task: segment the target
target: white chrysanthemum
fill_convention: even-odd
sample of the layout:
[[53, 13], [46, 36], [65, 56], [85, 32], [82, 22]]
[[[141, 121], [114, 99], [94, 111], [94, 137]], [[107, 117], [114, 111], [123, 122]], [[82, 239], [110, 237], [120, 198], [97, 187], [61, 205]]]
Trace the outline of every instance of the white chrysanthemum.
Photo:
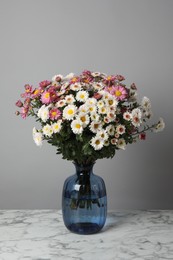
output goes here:
[[107, 130], [108, 135], [113, 136], [115, 133], [115, 129], [114, 125], [111, 124], [106, 127], [106, 132]]
[[63, 75], [59, 74], [57, 75], [56, 75], [52, 77], [52, 81], [57, 81], [57, 79], [61, 79], [62, 80], [63, 79]]
[[41, 146], [42, 145], [42, 141], [43, 139], [42, 133], [38, 132], [33, 136], [34, 142], [35, 142], [37, 146]]
[[140, 109], [138, 108], [134, 108], [136, 109], [133, 109], [131, 114], [132, 118], [132, 123], [135, 127], [139, 127], [140, 126], [142, 122], [141, 117], [142, 117], [142, 113]]
[[89, 124], [89, 129], [90, 127], [91, 132], [96, 133], [100, 130], [102, 129], [102, 123], [98, 121], [92, 121], [90, 125]]
[[98, 110], [98, 113], [101, 114], [107, 114], [107, 109], [104, 105], [104, 107], [100, 107]]
[[111, 140], [111, 144], [116, 145], [117, 143], [117, 139], [116, 138], [112, 138]]
[[78, 108], [79, 112], [83, 113], [87, 113], [88, 111], [88, 106], [85, 104], [82, 105]]
[[102, 74], [99, 72], [93, 72], [90, 74], [94, 77], [98, 77]]
[[74, 120], [71, 122], [71, 127], [74, 134], [81, 134], [83, 131], [83, 125], [82, 121], [81, 121], [78, 119]]
[[73, 119], [76, 113], [77, 109], [78, 108], [74, 105], [69, 105], [65, 107], [63, 111], [63, 117], [68, 120], [69, 120]]
[[33, 133], [33, 139], [35, 143], [37, 146], [41, 146], [42, 144], [43, 138], [42, 133], [37, 131], [35, 127], [33, 129], [32, 135]]
[[73, 95], [71, 93], [69, 96], [68, 94], [65, 98], [66, 103], [69, 104], [73, 104], [75, 101], [75, 99]]
[[151, 108], [151, 106], [150, 99], [144, 96], [142, 100], [141, 105], [143, 110], [150, 110]]
[[83, 113], [79, 113], [76, 119], [79, 119], [82, 123], [83, 127], [85, 127], [89, 124], [90, 120], [89, 116], [87, 114]]
[[91, 146], [95, 149], [93, 150], [98, 150], [102, 149], [102, 148], [104, 145], [104, 140], [100, 138], [97, 136], [93, 137], [91, 140], [91, 144], [90, 142]]
[[105, 104], [109, 107], [113, 107], [112, 108], [116, 109], [117, 105], [118, 105], [118, 101], [112, 96], [107, 96], [109, 97], [105, 100]]
[[164, 118], [160, 118], [158, 123], [156, 124], [154, 129], [152, 130], [157, 133], [158, 132], [162, 131], [165, 127], [165, 123], [163, 119]]
[[56, 104], [55, 106], [58, 107], [64, 107], [66, 105], [66, 101], [63, 99], [61, 100], [59, 100]]
[[104, 86], [102, 83], [96, 82], [97, 83], [93, 83], [92, 85], [95, 90], [101, 90], [105, 87]]
[[117, 144], [117, 148], [125, 150], [126, 146], [126, 143], [124, 139], [122, 138], [120, 138], [117, 143], [116, 146]]
[[100, 108], [104, 107], [105, 105], [104, 101], [102, 99], [97, 102], [97, 107]]
[[88, 105], [88, 111], [91, 113], [89, 114], [96, 113], [97, 112], [97, 108], [96, 105], [90, 105], [89, 107]]
[[106, 130], [103, 129], [98, 131], [96, 136], [97, 136], [105, 141], [106, 140], [108, 139], [108, 135], [106, 131]]
[[92, 121], [99, 121], [100, 120], [100, 116], [96, 113], [91, 113], [90, 117]]
[[89, 98], [87, 99], [85, 104], [89, 106], [93, 106], [96, 105], [97, 101], [95, 98]]
[[89, 95], [87, 91], [80, 90], [82, 91], [77, 92], [76, 96], [76, 100], [81, 101], [79, 102], [84, 102], [88, 99]]
[[112, 96], [109, 92], [108, 92], [104, 90], [100, 90], [102, 91], [97, 92], [102, 95], [105, 102], [107, 101], [105, 100], [107, 100], [113, 97]]
[[81, 90], [82, 87], [80, 83], [76, 82], [78, 83], [75, 83], [70, 85], [70, 89], [74, 91], [78, 91]]
[[124, 111], [123, 117], [125, 120], [130, 121], [131, 119], [131, 115], [127, 110], [125, 113]]
[[70, 74], [66, 75], [64, 79], [67, 80], [69, 80], [74, 77], [74, 73], [68, 73]]
[[107, 113], [107, 117], [109, 120], [109, 122], [115, 121], [116, 117], [116, 114], [111, 111], [108, 110]]
[[50, 137], [52, 136], [53, 132], [52, 126], [48, 124], [46, 124], [43, 128], [42, 130], [44, 135]]
[[120, 134], [120, 135], [124, 134], [126, 129], [124, 125], [120, 124], [116, 127], [116, 133]]
[[41, 118], [42, 121], [45, 122], [49, 119], [49, 107], [44, 105], [38, 110], [37, 116], [40, 118]]
[[58, 120], [57, 122], [52, 124], [52, 128], [54, 133], [59, 133], [62, 127], [62, 120]]
[[131, 113], [132, 117], [136, 115], [138, 115], [138, 116], [141, 120], [142, 114], [142, 113], [140, 109], [138, 108], [134, 108], [136, 109], [133, 109]]

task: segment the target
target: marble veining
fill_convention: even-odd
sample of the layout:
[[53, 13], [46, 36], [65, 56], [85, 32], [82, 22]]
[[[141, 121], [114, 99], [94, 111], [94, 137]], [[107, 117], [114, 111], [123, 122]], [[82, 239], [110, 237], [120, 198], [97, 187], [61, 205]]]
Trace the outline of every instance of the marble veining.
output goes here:
[[105, 226], [100, 233], [92, 235], [79, 235], [71, 233], [66, 229], [63, 223], [61, 211], [53, 210], [0, 210], [0, 260], [95, 260], [164, 260], [168, 259], [173, 260], [173, 211], [169, 210], [147, 211], [121, 211], [109, 212]]

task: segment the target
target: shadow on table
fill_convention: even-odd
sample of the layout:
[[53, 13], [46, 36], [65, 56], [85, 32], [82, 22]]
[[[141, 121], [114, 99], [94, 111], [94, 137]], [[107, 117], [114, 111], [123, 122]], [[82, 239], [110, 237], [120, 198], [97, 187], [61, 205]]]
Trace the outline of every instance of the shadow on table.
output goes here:
[[[108, 212], [107, 215], [107, 217], [105, 225], [101, 232], [105, 232], [112, 229], [117, 228], [122, 225], [124, 225], [129, 222], [129, 218], [133, 217], [134, 214], [127, 212]], [[128, 218], [128, 222], [127, 220]]]

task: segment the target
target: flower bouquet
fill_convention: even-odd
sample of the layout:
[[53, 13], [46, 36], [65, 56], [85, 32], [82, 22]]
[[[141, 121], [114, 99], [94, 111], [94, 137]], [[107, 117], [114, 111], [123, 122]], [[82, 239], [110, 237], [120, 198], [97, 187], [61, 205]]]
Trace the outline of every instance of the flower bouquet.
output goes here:
[[57, 153], [62, 155], [63, 159], [71, 160], [80, 163], [92, 162], [102, 158], [112, 158], [115, 154], [116, 150], [125, 149], [127, 144], [136, 142], [139, 139], [145, 139], [147, 130], [157, 132], [163, 129], [165, 125], [162, 118], [156, 123], [149, 126], [146, 121], [152, 117], [150, 100], [145, 96], [139, 104], [137, 101], [137, 89], [134, 83], [128, 88], [123, 82], [125, 77], [118, 75], [107, 76], [105, 73], [84, 71], [79, 77], [71, 73], [65, 77], [61, 75], [55, 75], [51, 81], [46, 80], [39, 83], [39, 86], [35, 88], [28, 84], [25, 85], [25, 92], [20, 95], [25, 101], [17, 100], [16, 105], [22, 109], [16, 112], [17, 115], [21, 115], [23, 119], [29, 116], [35, 117], [41, 124], [41, 129], [33, 128], [33, 137], [35, 142], [38, 146], [42, 145], [43, 139], [57, 148]]
[[64, 222], [68, 229], [76, 233], [87, 234], [98, 232], [103, 226], [105, 222], [107, 205], [105, 183], [99, 176], [93, 175], [92, 170], [93, 164], [97, 159], [108, 158], [113, 158], [117, 150], [121, 149], [125, 149], [127, 145], [146, 138], [146, 131], [159, 132], [166, 126], [162, 118], [156, 123], [148, 125], [147, 121], [152, 117], [150, 100], [144, 96], [140, 103], [137, 100], [137, 89], [134, 83], [127, 87], [124, 83], [125, 78], [120, 75], [107, 75], [103, 73], [84, 70], [81, 75], [75, 75], [71, 73], [65, 77], [61, 75], [55, 75], [51, 81], [47, 80], [40, 82], [38, 86], [34, 87], [28, 84], [25, 85], [25, 91], [20, 95], [25, 101], [17, 100], [16, 105], [21, 109], [15, 113], [23, 118], [30, 116], [36, 117], [36, 121], [40, 122], [41, 128], [39, 129], [33, 128], [33, 138], [37, 146], [41, 146], [44, 139], [56, 148], [58, 154], [62, 154], [62, 158], [73, 161], [76, 167], [76, 175], [68, 178], [64, 184], [62, 205]]

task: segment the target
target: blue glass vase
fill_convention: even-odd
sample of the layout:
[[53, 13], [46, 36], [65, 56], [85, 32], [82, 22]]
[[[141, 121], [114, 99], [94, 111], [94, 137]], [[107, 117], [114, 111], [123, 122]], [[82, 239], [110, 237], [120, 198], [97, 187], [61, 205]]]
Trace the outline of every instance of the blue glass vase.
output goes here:
[[93, 167], [94, 163], [88, 164], [79, 164], [74, 162], [76, 173], [66, 179], [64, 184], [62, 196], [62, 210], [64, 223], [67, 228], [72, 232], [79, 234], [91, 234], [99, 232], [103, 227], [105, 223], [107, 214], [107, 202], [106, 189], [105, 184], [102, 178], [98, 176], [93, 173]]

